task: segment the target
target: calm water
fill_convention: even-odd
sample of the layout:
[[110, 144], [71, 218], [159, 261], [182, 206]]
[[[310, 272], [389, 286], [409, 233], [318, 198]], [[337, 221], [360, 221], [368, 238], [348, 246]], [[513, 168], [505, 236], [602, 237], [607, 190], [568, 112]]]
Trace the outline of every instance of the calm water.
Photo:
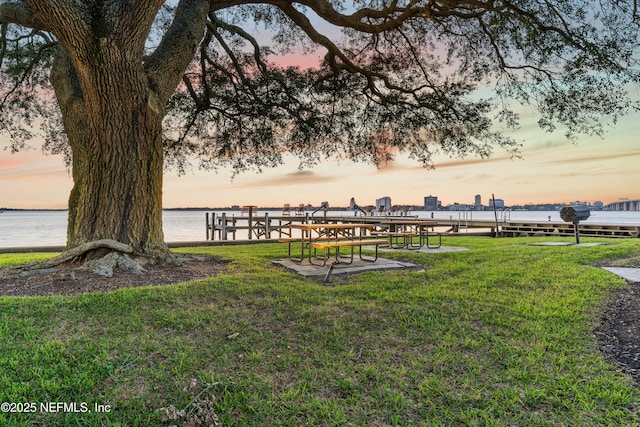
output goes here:
[[[63, 246], [66, 241], [67, 211], [5, 211], [0, 213], [0, 248], [43, 246]], [[163, 215], [165, 239], [167, 242], [204, 241], [206, 236], [205, 219], [205, 210], [200, 211], [164, 211]], [[629, 224], [640, 225], [640, 212], [619, 212], [591, 211], [591, 217], [584, 223], [601, 224]], [[557, 211], [513, 211], [511, 212], [498, 212], [499, 221], [511, 220], [546, 221], [562, 221]], [[432, 213], [435, 219], [474, 220], [495, 220], [493, 211], [475, 212], [461, 212], [437, 211]], [[410, 215], [417, 215], [421, 218], [431, 218], [431, 212], [414, 212]], [[327, 213], [331, 215], [352, 216], [352, 212], [344, 211]], [[259, 210], [257, 215], [263, 215], [266, 211], [271, 215], [280, 215], [280, 211]], [[228, 217], [233, 215], [241, 216], [239, 211], [227, 212]], [[223, 212], [216, 212], [217, 216]]]

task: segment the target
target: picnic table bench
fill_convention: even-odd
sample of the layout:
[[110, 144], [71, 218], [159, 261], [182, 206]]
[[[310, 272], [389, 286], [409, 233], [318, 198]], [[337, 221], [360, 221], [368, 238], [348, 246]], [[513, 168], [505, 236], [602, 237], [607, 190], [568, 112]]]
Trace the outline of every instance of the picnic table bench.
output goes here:
[[[279, 238], [278, 242], [288, 244], [288, 258], [293, 261], [297, 262], [301, 262], [304, 258], [305, 246], [308, 246], [312, 242], [318, 242], [333, 241], [347, 239], [346, 237], [340, 237], [328, 238], [326, 237], [322, 238], [318, 238], [308, 241], [306, 239], [298, 237], [288, 237], [284, 238]], [[302, 243], [301, 254], [299, 258], [294, 258], [292, 255], [292, 243]], [[306, 249], [310, 249], [308, 247]]]
[[[328, 261], [331, 257], [331, 251], [334, 250], [335, 260], [330, 266], [325, 278], [326, 283], [335, 265], [340, 264], [353, 264], [355, 247], [359, 247], [359, 256], [362, 261], [375, 262], [378, 258], [378, 246], [385, 244], [387, 240], [364, 238], [365, 231], [373, 229], [374, 224], [354, 223], [329, 224], [321, 223], [312, 224], [291, 224], [290, 228], [300, 230], [302, 235], [298, 238], [293, 237], [281, 239], [279, 241], [288, 243], [288, 253], [289, 259], [295, 262], [302, 262], [306, 257], [311, 265], [326, 266]], [[300, 258], [293, 258], [290, 245], [295, 242], [301, 242], [301, 253]], [[375, 256], [371, 258], [363, 256], [362, 246], [375, 246]], [[351, 248], [349, 256], [340, 254], [340, 248]], [[322, 257], [318, 256], [317, 250], [322, 250]], [[356, 235], [358, 228], [360, 233]], [[322, 261], [317, 263], [318, 258]]]
[[[379, 239], [360, 239], [356, 240], [326, 241], [314, 241], [311, 246], [315, 249], [323, 249], [322, 265], [309, 260], [312, 264], [326, 266], [326, 262], [330, 257], [330, 250], [335, 247], [335, 259], [334, 263], [340, 263], [349, 264], [353, 263], [355, 246], [359, 247], [359, 256], [362, 261], [375, 262], [378, 257], [378, 247], [387, 243], [387, 240]], [[362, 246], [375, 246], [375, 255], [373, 259], [369, 259], [362, 256]], [[339, 250], [342, 247], [351, 247], [349, 262], [340, 261], [341, 256]]]

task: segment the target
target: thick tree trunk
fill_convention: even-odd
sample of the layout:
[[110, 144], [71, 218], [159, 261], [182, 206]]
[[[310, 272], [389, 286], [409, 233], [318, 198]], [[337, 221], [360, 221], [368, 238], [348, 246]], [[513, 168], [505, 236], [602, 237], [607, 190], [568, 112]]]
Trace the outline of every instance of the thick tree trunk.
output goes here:
[[144, 106], [131, 105], [129, 111], [119, 111], [117, 106], [113, 105], [99, 117], [90, 117], [89, 121], [98, 122], [107, 141], [94, 135], [81, 143], [73, 142], [73, 171], [74, 185], [69, 201], [68, 248], [74, 247], [93, 240], [112, 239], [131, 245], [137, 252], [156, 255], [166, 249], [162, 229], [162, 181], [163, 163], [161, 134], [158, 120], [149, 118]]
[[165, 256], [168, 251], [164, 241], [162, 229], [162, 180], [163, 168], [162, 123], [163, 109], [150, 89], [140, 63], [128, 63], [116, 49], [111, 56], [108, 49], [98, 62], [78, 71], [64, 52], [59, 56], [52, 79], [63, 115], [63, 120], [72, 150], [74, 187], [69, 200], [69, 218], [67, 244], [69, 249], [88, 242], [104, 239], [111, 239], [130, 245], [136, 253], [156, 258]]
[[208, 0], [181, 0], [176, 10], [174, 21], [154, 53], [143, 59], [146, 40], [157, 13], [165, 0], [111, 1], [88, 0], [79, 2], [25, 0], [31, 9], [57, 38], [59, 49], [50, 77], [62, 115], [64, 126], [72, 152], [74, 186], [69, 201], [68, 250], [98, 240], [113, 240], [127, 245], [135, 254], [153, 258], [167, 258], [169, 253], [162, 233], [162, 190], [163, 156], [162, 125], [166, 104], [196, 51], [205, 27], [210, 4]]

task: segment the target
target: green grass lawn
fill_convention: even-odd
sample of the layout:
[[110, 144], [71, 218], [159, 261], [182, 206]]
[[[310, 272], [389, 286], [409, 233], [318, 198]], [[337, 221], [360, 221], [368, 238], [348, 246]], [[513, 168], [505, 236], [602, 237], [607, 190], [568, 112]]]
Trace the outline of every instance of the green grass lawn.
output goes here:
[[[592, 332], [607, 297], [625, 281], [593, 265], [604, 260], [640, 256], [640, 240], [606, 240], [606, 247], [551, 247], [529, 246], [539, 238], [446, 237], [445, 246], [466, 246], [470, 251], [451, 253], [384, 253], [422, 266], [418, 270], [371, 272], [346, 277], [334, 276], [328, 285], [304, 279], [272, 265], [271, 261], [286, 256], [286, 245], [274, 244], [184, 249], [180, 252], [211, 253], [232, 261], [226, 273], [210, 279], [170, 286], [131, 289], [70, 297], [0, 298], [0, 402], [14, 403], [10, 409], [35, 412], [0, 412], [1, 426], [144, 426], [195, 425], [193, 415], [218, 414], [220, 425], [257, 426], [451, 426], [637, 426], [639, 422], [640, 390], [598, 351]], [[49, 254], [0, 255], [0, 266], [42, 259]]]

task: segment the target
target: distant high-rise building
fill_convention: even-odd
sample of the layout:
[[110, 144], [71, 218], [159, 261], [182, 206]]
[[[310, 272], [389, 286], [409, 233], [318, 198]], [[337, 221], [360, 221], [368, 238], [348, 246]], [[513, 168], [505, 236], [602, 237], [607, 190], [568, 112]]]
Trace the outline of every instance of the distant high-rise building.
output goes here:
[[430, 196], [432, 195], [424, 197], [424, 210], [426, 211], [430, 211], [439, 210], [439, 205], [438, 198], [435, 196]]
[[[495, 207], [497, 209], [502, 209], [505, 207], [504, 200], [502, 199], [495, 199]], [[490, 198], [489, 203], [489, 208], [492, 209], [494, 208], [494, 200]]]
[[382, 206], [383, 210], [387, 211], [391, 210], [391, 198], [388, 196], [387, 196], [377, 199], [376, 200], [376, 210], [379, 210]]
[[475, 196], [475, 201], [474, 206], [475, 210], [482, 210], [481, 194], [480, 196], [479, 194]]

